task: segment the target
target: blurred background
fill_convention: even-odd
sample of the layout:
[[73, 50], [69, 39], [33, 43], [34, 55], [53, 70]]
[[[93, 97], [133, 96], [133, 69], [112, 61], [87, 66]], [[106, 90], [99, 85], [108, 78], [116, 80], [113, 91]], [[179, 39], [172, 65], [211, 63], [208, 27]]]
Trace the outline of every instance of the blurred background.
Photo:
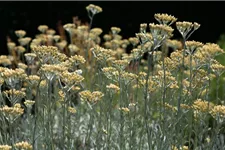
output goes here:
[[[157, 23], [154, 17], [154, 13], [167, 13], [173, 15], [178, 18], [178, 21], [184, 21], [197, 22], [202, 25], [199, 30], [194, 33], [190, 40], [194, 40], [204, 42], [217, 42], [221, 34], [225, 32], [225, 21], [223, 11], [225, 2], [219, 1], [203, 2], [185, 1], [154, 1], [116, 1], [112, 2], [104, 1], [100, 2], [92, 1], [91, 2], [85, 1], [71, 1], [51, 2], [39, 1], [33, 2], [23, 1], [1, 1], [0, 4], [0, 54], [7, 54], [6, 37], [9, 36], [12, 40], [16, 38], [14, 32], [15, 30], [24, 29], [29, 37], [34, 37], [38, 32], [37, 27], [40, 25], [47, 25], [51, 28], [56, 29], [59, 21], [63, 24], [72, 23], [72, 18], [77, 15], [83, 23], [89, 21], [85, 7], [90, 4], [94, 4], [103, 8], [103, 12], [95, 16], [93, 24], [93, 27], [99, 27], [103, 29], [104, 33], [108, 33], [111, 26], [116, 26], [121, 28], [121, 35], [125, 38], [134, 36], [139, 30], [139, 25], [142, 23], [150, 23], [154, 22]], [[175, 38], [179, 38], [179, 34], [175, 32]]]

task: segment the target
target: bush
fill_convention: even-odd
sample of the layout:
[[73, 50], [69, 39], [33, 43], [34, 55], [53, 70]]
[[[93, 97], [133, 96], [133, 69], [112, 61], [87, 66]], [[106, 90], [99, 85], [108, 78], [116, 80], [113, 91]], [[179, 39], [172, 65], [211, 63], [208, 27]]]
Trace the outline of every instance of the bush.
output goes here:
[[[56, 31], [45, 25], [40, 25], [37, 29], [41, 32], [33, 39], [25, 37], [26, 31], [22, 30], [14, 31], [18, 38], [19, 46], [10, 40], [8, 44], [9, 56], [2, 55], [0, 60], [1, 68], [0, 117], [1, 121], [0, 130], [0, 149], [88, 149], [135, 149], [146, 149], [169, 150], [188, 149], [203, 150], [224, 149], [224, 136], [223, 129], [225, 113], [225, 108], [218, 94], [212, 99], [212, 80], [216, 80], [217, 86], [225, 69], [224, 65], [215, 59], [224, 52], [217, 44], [211, 43], [204, 44], [196, 41], [189, 41], [190, 36], [199, 28], [201, 24], [188, 22], [176, 22], [177, 18], [167, 14], [154, 14], [158, 24], [152, 23], [148, 25], [144, 23], [140, 25], [140, 32], [126, 40], [120, 35], [121, 29], [117, 27], [111, 27], [109, 34], [103, 35], [103, 39], [99, 37], [103, 31], [99, 28], [92, 28], [93, 17], [102, 11], [101, 7], [94, 5], [90, 5], [86, 7], [91, 22], [86, 26], [75, 18], [74, 22], [59, 26], [58, 31], [60, 35], [56, 35]], [[174, 24], [182, 37], [182, 41], [172, 39], [174, 30], [170, 25]], [[132, 47], [131, 53], [127, 53], [129, 47]], [[67, 37], [65, 31], [70, 36], [68, 41]], [[167, 52], [172, 48], [172, 54]], [[146, 30], [149, 25], [150, 31]]]

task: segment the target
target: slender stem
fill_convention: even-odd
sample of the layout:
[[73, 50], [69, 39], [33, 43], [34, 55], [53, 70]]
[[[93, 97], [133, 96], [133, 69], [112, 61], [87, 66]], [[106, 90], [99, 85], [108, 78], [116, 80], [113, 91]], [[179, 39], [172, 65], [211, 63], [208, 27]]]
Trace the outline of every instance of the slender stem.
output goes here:
[[[190, 63], [189, 61], [190, 66], [190, 70], [189, 83], [189, 91], [191, 96], [190, 97], [192, 98], [189, 98], [189, 107], [191, 105], [193, 100], [192, 89], [192, 72], [193, 68], [192, 67], [192, 54], [190, 54], [190, 60], [189, 58]], [[189, 141], [188, 139], [189, 147], [191, 144], [191, 140], [192, 132], [193, 128], [192, 130], [193, 124], [193, 115], [191, 114], [189, 114], [189, 138], [188, 136]]]
[[148, 54], [148, 67], [146, 79], [145, 91], [144, 100], [144, 115], [145, 127], [147, 135], [148, 140], [148, 144], [149, 150], [151, 149], [151, 142], [152, 144], [149, 130], [148, 123], [148, 119], [150, 115], [148, 114], [148, 110], [149, 100], [148, 102], [150, 95], [149, 97], [148, 88], [149, 85], [148, 84], [149, 79], [150, 71], [152, 67], [153, 62], [152, 61], [152, 56], [151, 58], [150, 54]]
[[52, 79], [51, 79], [49, 80], [48, 81], [48, 103], [47, 101], [48, 105], [47, 103], [48, 117], [48, 129], [47, 127], [49, 134], [48, 139], [50, 143], [51, 144], [49, 144], [51, 148], [55, 147], [53, 145], [53, 133], [52, 120], [52, 116], [53, 118], [51, 110], [52, 108]]
[[162, 62], [163, 64], [163, 88], [162, 86], [163, 90], [162, 97], [163, 106], [162, 109], [163, 107], [162, 113], [163, 117], [161, 121], [163, 122], [163, 133], [164, 135], [165, 127], [165, 119], [166, 121], [165, 117], [166, 118], [165, 114], [166, 116], [165, 111], [165, 106], [166, 92], [166, 73], [165, 62], [164, 57]]
[[[123, 136], [124, 124], [123, 112], [121, 110], [120, 112], [120, 136], [119, 141], [120, 139], [119, 144], [121, 149], [125, 148], [123, 146], [124, 141], [122, 140], [124, 140]], [[122, 86], [121, 76], [121, 72], [119, 72], [119, 80], [120, 94], [119, 105], [121, 109], [123, 107], [123, 103], [121, 102], [123, 102], [123, 98], [122, 93], [123, 95], [122, 91], [123, 93], [123, 86], [122, 88], [123, 84]]]
[[[66, 106], [65, 102], [66, 104], [65, 100], [66, 101], [65, 99], [62, 105], [63, 109], [63, 119], [62, 117], [63, 121], [63, 125], [62, 127], [63, 129], [62, 128], [63, 132], [62, 138], [63, 136], [62, 143], [63, 147], [65, 144], [65, 129], [66, 123], [65, 112], [66, 108], [65, 104]], [[66, 97], [65, 96], [65, 98], [66, 98]]]
[[183, 84], [182, 84], [184, 73], [184, 60], [185, 56], [186, 42], [185, 44], [186, 40], [187, 39], [183, 38], [183, 46], [184, 46], [183, 50], [182, 63], [181, 68], [180, 83], [180, 92], [178, 100], [177, 108], [178, 112], [177, 110], [178, 114], [177, 112], [178, 116], [180, 113], [180, 106], [183, 95], [182, 93], [183, 91]]

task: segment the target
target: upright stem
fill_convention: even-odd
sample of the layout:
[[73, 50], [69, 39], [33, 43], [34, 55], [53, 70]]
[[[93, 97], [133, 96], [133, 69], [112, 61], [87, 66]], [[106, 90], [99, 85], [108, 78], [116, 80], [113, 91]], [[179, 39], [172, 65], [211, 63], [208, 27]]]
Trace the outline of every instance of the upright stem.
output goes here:
[[47, 101], [48, 105], [47, 103], [48, 117], [48, 125], [49, 139], [48, 139], [50, 143], [48, 144], [51, 146], [48, 146], [52, 148], [50, 148], [51, 150], [54, 146], [53, 145], [53, 134], [52, 119], [52, 111], [51, 113], [52, 109], [51, 111], [52, 107], [52, 80], [54, 79], [50, 79], [49, 81], [48, 79], [48, 101], [47, 99], [48, 103]]
[[[183, 84], [182, 84], [184, 73], [184, 60], [185, 56], [186, 42], [185, 44], [186, 40], [187, 39], [183, 38], [183, 47], [184, 45], [183, 52], [182, 63], [181, 70], [180, 85], [180, 92], [178, 100], [177, 108], [178, 112], [177, 114], [179, 115], [180, 113], [180, 106], [183, 94], [182, 95], [183, 89]], [[179, 119], [179, 116], [178, 117]]]
[[[124, 122], [123, 114], [122, 109], [120, 112], [120, 136], [119, 141], [120, 139], [119, 144], [121, 149], [125, 148], [123, 147], [124, 145], [123, 146], [124, 140], [123, 136]], [[123, 84], [122, 86], [121, 75], [121, 71], [119, 74], [119, 81], [120, 93], [120, 97], [119, 102], [120, 108], [124, 107], [123, 106], [122, 102], [123, 100], [123, 95], [122, 97], [123, 91], [123, 86], [122, 88]]]
[[165, 105], [166, 91], [166, 73], [165, 64], [164, 57], [162, 63], [163, 61], [163, 92], [162, 99], [163, 105], [162, 110], [163, 108], [162, 112], [163, 118], [162, 117], [163, 127], [163, 133], [164, 135], [165, 127]]
[[148, 119], [150, 115], [148, 113], [148, 108], [149, 110], [148, 105], [150, 104], [148, 100], [150, 100], [150, 97], [148, 91], [148, 86], [149, 86], [148, 84], [150, 72], [150, 70], [153, 70], [152, 65], [153, 67], [153, 56], [152, 58], [148, 52], [148, 67], [146, 79], [145, 91], [144, 100], [145, 105], [144, 108], [144, 115], [145, 127], [147, 135], [148, 141], [149, 150], [150, 150], [152, 146], [151, 145], [151, 140], [148, 124]]

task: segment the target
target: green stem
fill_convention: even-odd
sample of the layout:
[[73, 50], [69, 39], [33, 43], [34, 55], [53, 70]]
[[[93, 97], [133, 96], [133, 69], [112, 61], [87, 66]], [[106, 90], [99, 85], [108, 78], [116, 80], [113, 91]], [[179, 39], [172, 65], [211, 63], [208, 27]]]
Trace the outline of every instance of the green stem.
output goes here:
[[150, 100], [150, 97], [148, 93], [148, 85], [149, 87], [148, 83], [149, 79], [150, 71], [151, 68], [153, 63], [152, 60], [152, 56], [151, 58], [150, 54], [148, 54], [148, 67], [146, 79], [145, 91], [144, 95], [145, 93], [144, 98], [144, 116], [145, 128], [147, 136], [148, 141], [148, 145], [149, 149], [150, 150], [152, 146], [150, 145], [152, 145], [150, 133], [148, 123], [148, 119], [150, 115], [148, 113], [148, 105], [151, 103], [147, 100]]
[[[124, 127], [124, 121], [122, 109], [120, 112], [120, 139], [119, 137], [120, 142], [119, 140], [120, 149], [123, 149], [124, 147], [123, 143], [124, 143], [123, 133]], [[119, 72], [119, 80], [120, 94], [119, 104], [120, 108], [124, 107], [123, 106], [123, 105], [122, 101], [123, 103], [123, 98], [122, 93], [123, 95], [122, 91], [123, 93], [123, 86], [122, 88], [123, 84], [122, 86], [121, 76], [121, 72]]]

